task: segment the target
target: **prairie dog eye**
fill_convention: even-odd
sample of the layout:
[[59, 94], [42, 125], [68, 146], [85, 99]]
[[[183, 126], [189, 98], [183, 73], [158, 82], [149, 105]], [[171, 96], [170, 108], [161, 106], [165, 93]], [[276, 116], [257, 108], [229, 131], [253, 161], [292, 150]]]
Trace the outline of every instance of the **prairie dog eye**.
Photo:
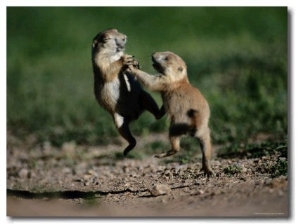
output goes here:
[[108, 37], [106, 38], [104, 38], [103, 41], [106, 42], [111, 39], [113, 38]]
[[182, 69], [184, 68], [180, 67], [179, 66], [178, 71], [182, 72], [184, 70]]

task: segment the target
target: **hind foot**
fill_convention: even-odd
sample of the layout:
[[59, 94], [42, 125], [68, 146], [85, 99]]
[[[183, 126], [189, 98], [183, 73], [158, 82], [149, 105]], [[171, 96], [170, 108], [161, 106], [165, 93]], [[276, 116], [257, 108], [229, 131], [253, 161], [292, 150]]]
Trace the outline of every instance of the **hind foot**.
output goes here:
[[201, 169], [200, 171], [203, 171], [205, 176], [207, 176], [209, 178], [215, 175], [214, 174], [214, 173], [210, 167], [206, 165], [204, 165]]
[[155, 155], [156, 158], [160, 158], [167, 157], [173, 155], [177, 153], [178, 152], [174, 150], [170, 150], [164, 153], [158, 154]]

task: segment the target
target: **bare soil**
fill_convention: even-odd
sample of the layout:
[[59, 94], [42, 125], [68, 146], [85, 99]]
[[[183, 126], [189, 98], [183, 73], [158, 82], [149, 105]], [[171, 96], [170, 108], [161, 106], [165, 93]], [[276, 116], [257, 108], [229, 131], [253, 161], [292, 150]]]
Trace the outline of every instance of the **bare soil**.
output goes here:
[[[163, 159], [157, 159], [152, 156], [142, 159], [115, 158], [116, 152], [122, 152], [124, 145], [113, 145], [93, 147], [77, 145], [73, 142], [65, 143], [61, 148], [57, 148], [46, 142], [42, 145], [32, 146], [29, 139], [26, 144], [12, 136], [8, 135], [7, 143], [7, 215], [14, 217], [134, 217], [257, 217], [286, 218], [290, 216], [289, 187], [288, 177], [284, 175], [274, 177], [268, 168], [280, 160], [284, 161], [288, 159], [277, 153], [259, 157], [248, 156], [225, 159], [214, 156], [212, 160], [212, 167], [215, 173], [214, 177], [207, 179], [200, 170], [201, 163], [180, 164], [179, 162], [165, 163]], [[156, 139], [166, 141], [166, 135], [155, 135], [150, 138], [138, 138], [139, 145], [134, 150], [143, 150], [144, 145]], [[180, 153], [185, 153], [184, 148]]]

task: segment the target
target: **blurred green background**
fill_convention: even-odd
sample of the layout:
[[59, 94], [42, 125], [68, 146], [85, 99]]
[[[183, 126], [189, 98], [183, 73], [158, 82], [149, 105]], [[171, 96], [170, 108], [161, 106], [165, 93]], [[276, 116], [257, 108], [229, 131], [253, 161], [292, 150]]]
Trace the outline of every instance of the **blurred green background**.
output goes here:
[[[116, 28], [129, 37], [125, 52], [133, 55], [139, 60], [143, 70], [154, 73], [150, 58], [152, 52], [169, 50], [178, 54], [186, 61], [190, 82], [201, 90], [211, 106], [211, 118], [210, 122], [213, 144], [237, 148], [248, 143], [249, 138], [259, 133], [270, 134], [279, 140], [287, 138], [288, 126], [288, 63], [287, 58], [288, 42], [288, 12], [286, 7], [183, 7], [19, 7], [7, 7], [7, 125], [8, 133], [22, 139], [29, 135], [34, 135], [37, 143], [48, 141], [57, 146], [68, 141], [75, 141], [79, 144], [88, 144], [92, 145], [109, 143], [112, 136], [118, 136], [109, 114], [97, 105], [93, 92], [93, 76], [91, 62], [91, 45], [93, 37], [99, 32], [108, 28]], [[168, 122], [165, 117], [157, 122], [148, 112], [131, 125], [134, 135], [145, 135], [168, 131]], [[161, 105], [160, 94], [152, 93], [159, 105]]]

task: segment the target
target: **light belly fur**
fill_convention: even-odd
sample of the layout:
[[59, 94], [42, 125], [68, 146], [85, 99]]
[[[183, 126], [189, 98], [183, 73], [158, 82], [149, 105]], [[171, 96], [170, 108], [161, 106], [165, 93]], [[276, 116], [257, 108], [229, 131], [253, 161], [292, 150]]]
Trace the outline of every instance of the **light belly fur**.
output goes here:
[[103, 104], [105, 104], [109, 109], [110, 110], [115, 110], [115, 107], [120, 97], [120, 83], [119, 79], [116, 79], [111, 82], [109, 82], [105, 83], [101, 91], [101, 97]]

